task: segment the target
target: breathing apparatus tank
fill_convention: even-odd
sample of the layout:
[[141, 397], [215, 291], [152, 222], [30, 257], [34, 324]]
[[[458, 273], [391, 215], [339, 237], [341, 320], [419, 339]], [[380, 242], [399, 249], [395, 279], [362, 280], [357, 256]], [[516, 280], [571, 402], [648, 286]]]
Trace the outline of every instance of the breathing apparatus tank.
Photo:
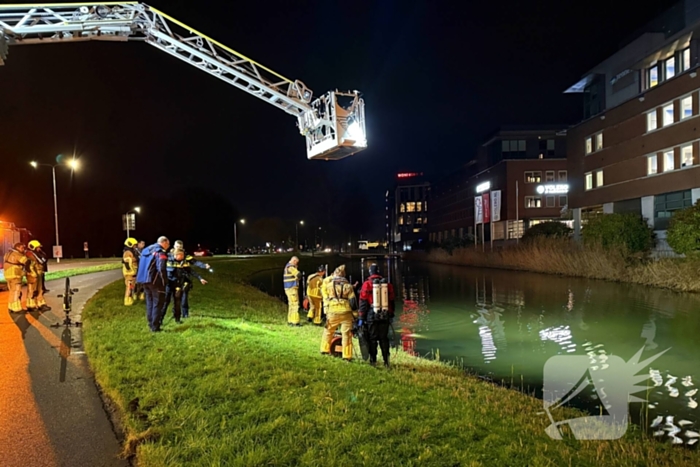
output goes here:
[[372, 304], [373, 310], [377, 315], [381, 310], [381, 304], [382, 300], [381, 289], [381, 282], [378, 278], [373, 281], [373, 290], [372, 288], [373, 296], [373, 302]]
[[382, 279], [380, 286], [381, 306], [380, 311], [388, 313], [389, 309], [389, 293], [388, 282], [386, 279]]

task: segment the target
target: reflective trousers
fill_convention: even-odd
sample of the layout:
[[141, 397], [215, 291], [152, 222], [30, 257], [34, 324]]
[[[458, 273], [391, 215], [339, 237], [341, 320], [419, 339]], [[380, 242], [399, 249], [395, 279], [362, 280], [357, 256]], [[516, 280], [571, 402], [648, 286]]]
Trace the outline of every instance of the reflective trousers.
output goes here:
[[331, 349], [331, 342], [338, 327], [340, 327], [342, 338], [342, 350], [343, 358], [347, 360], [352, 359], [353, 351], [352, 333], [353, 321], [353, 315], [351, 311], [340, 313], [328, 313], [327, 318], [326, 325], [323, 333], [320, 352], [325, 353], [330, 353]]
[[40, 274], [35, 276], [27, 274], [27, 281], [28, 287], [26, 303], [27, 309], [36, 309], [46, 305], [43, 294], [44, 287], [43, 282], [43, 275]]
[[127, 306], [131, 306], [137, 298], [136, 291], [136, 275], [129, 275], [124, 277], [125, 284], [125, 288], [124, 305]]
[[287, 297], [288, 301], [288, 324], [300, 324], [299, 307], [298, 287], [294, 287], [285, 289], [285, 293]]
[[390, 344], [388, 336], [389, 326], [390, 325], [389, 321], [370, 321], [367, 326], [367, 340], [370, 363], [376, 363], [378, 354], [377, 349], [378, 344], [381, 349], [383, 359], [385, 364], [389, 364]]
[[164, 287], [151, 284], [145, 284], [144, 286], [146, 301], [146, 310], [149, 327], [152, 331], [158, 331], [161, 327], [165, 312], [165, 289]]
[[319, 297], [313, 297], [309, 296], [309, 310], [307, 316], [308, 319], [312, 319], [314, 324], [320, 325], [322, 322], [322, 299]]
[[7, 282], [9, 292], [8, 303], [8, 307], [9, 311], [14, 312], [19, 312], [23, 311], [20, 296], [21, 294], [22, 282], [21, 278], [17, 279], [8, 279]]

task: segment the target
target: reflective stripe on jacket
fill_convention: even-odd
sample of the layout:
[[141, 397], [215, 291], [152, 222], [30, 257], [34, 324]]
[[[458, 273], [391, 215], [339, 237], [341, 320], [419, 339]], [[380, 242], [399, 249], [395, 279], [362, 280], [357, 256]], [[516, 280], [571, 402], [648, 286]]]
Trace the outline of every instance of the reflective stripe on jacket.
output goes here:
[[327, 300], [328, 304], [327, 313], [340, 313], [351, 312], [355, 308], [356, 298], [352, 285], [343, 277], [335, 277], [330, 281], [325, 283], [324, 286], [325, 289], [324, 296]]
[[315, 298], [322, 298], [322, 294], [321, 289], [323, 281], [323, 277], [318, 273], [316, 273], [311, 275], [308, 279], [307, 286], [307, 296]]
[[28, 259], [26, 255], [14, 249], [10, 249], [4, 256], [4, 263], [3, 267], [4, 271], [5, 280], [22, 279], [25, 273], [25, 264], [27, 263]]
[[298, 287], [298, 279], [297, 279], [299, 272], [297, 268], [293, 265], [288, 262], [284, 269], [283, 279], [284, 283], [284, 288], [287, 289], [295, 287]]

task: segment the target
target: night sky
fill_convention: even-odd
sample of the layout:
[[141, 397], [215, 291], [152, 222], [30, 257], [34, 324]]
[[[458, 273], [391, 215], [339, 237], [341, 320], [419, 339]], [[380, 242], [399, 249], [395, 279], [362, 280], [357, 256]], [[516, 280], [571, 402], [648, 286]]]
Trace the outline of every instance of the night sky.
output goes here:
[[120, 214], [138, 204], [143, 210], [137, 221], [137, 235], [151, 242], [160, 234], [210, 246], [232, 244], [232, 222], [240, 217], [259, 222], [239, 229], [239, 243], [246, 244], [274, 235], [294, 235], [294, 220], [305, 219], [307, 231], [321, 226], [351, 235], [383, 236], [384, 195], [398, 171], [423, 171], [433, 182], [474, 157], [477, 145], [502, 124], [575, 124], [582, 116], [581, 95], [563, 95], [563, 91], [618, 48], [620, 42], [674, 2], [656, 2], [651, 9], [632, 7], [626, 2], [461, 2], [397, 0], [224, 2], [200, 1], [153, 1], [152, 5], [289, 78], [301, 80], [318, 95], [330, 89], [361, 90], [365, 97], [370, 149], [338, 162], [309, 161], [293, 117], [144, 43], [87, 43], [13, 47], [0, 73], [0, 218], [27, 227], [48, 246], [53, 243], [53, 204], [50, 169], [32, 170], [28, 161], [51, 162], [57, 154], [78, 154], [83, 168], [72, 179], [68, 170], [58, 170], [60, 235], [66, 256], [81, 254], [83, 241], [89, 241], [93, 255], [118, 253], [123, 239]]

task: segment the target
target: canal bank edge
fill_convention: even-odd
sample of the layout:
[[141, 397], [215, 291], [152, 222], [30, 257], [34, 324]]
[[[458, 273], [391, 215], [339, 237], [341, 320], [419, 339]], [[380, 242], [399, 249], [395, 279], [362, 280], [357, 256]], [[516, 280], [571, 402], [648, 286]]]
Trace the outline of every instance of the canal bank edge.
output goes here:
[[[473, 462], [477, 459], [529, 465], [579, 459], [579, 465], [637, 465], [641, 462], [659, 465], [699, 465], [698, 452], [674, 449], [669, 444], [651, 443], [634, 429], [622, 441], [589, 443], [550, 440], [543, 431], [547, 421], [536, 416], [542, 402], [530, 396], [484, 382], [445, 363], [422, 360], [397, 351], [392, 373], [317, 355], [320, 329], [310, 326], [294, 329], [284, 326], [285, 304], [243, 283], [250, 275], [270, 267], [270, 258], [245, 264], [217, 265], [221, 282], [196, 289], [193, 307], [196, 321], [182, 325], [166, 324], [164, 333], [153, 335], [144, 331], [142, 307], [124, 307], [121, 302], [123, 284], [114, 283], [99, 292], [86, 306], [83, 314], [86, 325], [85, 346], [100, 386], [119, 409], [132, 444], [125, 449], [136, 453], [139, 466], [192, 464], [204, 458], [237, 461], [247, 465], [303, 463], [325, 459], [336, 463], [373, 464], [419, 461], [423, 466]], [[326, 430], [347, 423], [372, 430]], [[342, 395], [356, 385], [353, 402]], [[313, 394], [324, 394], [332, 399], [315, 401]], [[582, 412], [566, 409], [569, 417], [582, 416]], [[401, 417], [389, 408], [401, 403]], [[375, 450], [379, 438], [385, 449]], [[181, 423], [196, 416], [197, 423]], [[320, 444], [338, 449], [320, 449]]]
[[664, 258], [655, 260], [626, 255], [616, 250], [607, 250], [597, 247], [585, 247], [566, 240], [557, 240], [548, 239], [539, 241], [491, 250], [487, 245], [483, 251], [473, 247], [455, 249], [451, 252], [441, 249], [432, 249], [428, 251], [411, 251], [403, 253], [402, 258], [406, 260], [460, 266], [513, 270], [630, 283], [668, 289], [678, 292], [700, 293], [700, 260], [687, 258]]

